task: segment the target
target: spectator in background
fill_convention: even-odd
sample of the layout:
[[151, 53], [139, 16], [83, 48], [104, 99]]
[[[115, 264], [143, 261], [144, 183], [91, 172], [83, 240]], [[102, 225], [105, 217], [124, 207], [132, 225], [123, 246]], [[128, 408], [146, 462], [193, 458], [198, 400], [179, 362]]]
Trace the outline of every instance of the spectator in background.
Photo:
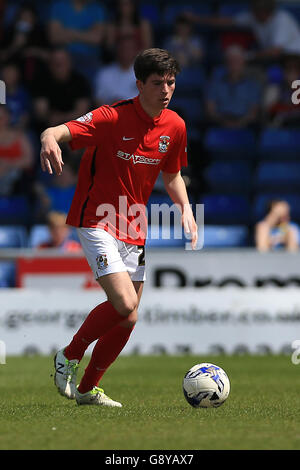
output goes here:
[[34, 114], [37, 130], [49, 126], [54, 126], [63, 121], [75, 119], [85, 114], [91, 106], [91, 90], [87, 79], [78, 72], [73, 69], [70, 55], [65, 49], [56, 49], [50, 53], [49, 68], [46, 75], [35, 81], [33, 102]]
[[268, 204], [267, 213], [264, 219], [258, 223], [255, 228], [255, 240], [257, 251], [265, 252], [279, 248], [284, 248], [289, 251], [297, 251], [299, 247], [298, 232], [297, 227], [290, 222], [290, 208], [288, 203], [283, 200], [273, 200]]
[[284, 62], [282, 80], [278, 83], [269, 84], [266, 88], [264, 95], [264, 105], [265, 119], [267, 124], [277, 127], [297, 127], [300, 123], [300, 105], [293, 103], [291, 98], [292, 92], [292, 83], [296, 80], [300, 79], [300, 57], [287, 57]]
[[0, 196], [11, 196], [17, 193], [25, 193], [27, 189], [26, 186], [26, 181], [24, 181], [24, 185], [22, 188], [22, 178], [26, 179], [26, 171], [31, 169], [33, 166], [33, 149], [30, 141], [22, 130], [16, 130], [10, 123], [10, 114], [8, 108], [4, 105], [0, 105]]
[[83, 73], [90, 79], [94, 72], [99, 66], [101, 62], [101, 47], [105, 39], [106, 17], [104, 8], [101, 3], [93, 0], [60, 0], [54, 2], [50, 15], [49, 28], [49, 38], [52, 45], [66, 47], [70, 54], [75, 68]]
[[205, 25], [227, 27], [240, 27], [250, 29], [254, 34], [258, 47], [258, 51], [251, 51], [248, 55], [248, 60], [263, 62], [277, 61], [283, 54], [296, 54], [300, 55], [300, 29], [297, 21], [292, 14], [277, 7], [275, 0], [251, 0], [249, 11], [239, 13], [234, 17], [220, 17], [222, 16], [207, 17], [199, 16], [187, 11], [186, 16], [195, 22]]
[[18, 65], [23, 74], [22, 78], [29, 85], [36, 75], [43, 69], [48, 57], [48, 53], [49, 45], [46, 32], [40, 23], [35, 7], [30, 4], [25, 4], [20, 6], [15, 20], [6, 33], [1, 43], [0, 61], [3, 63], [8, 62], [13, 62]]
[[300, 54], [300, 29], [296, 19], [289, 12], [276, 8], [276, 0], [252, 0], [251, 5], [251, 10], [247, 12], [238, 14], [234, 20], [236, 25], [249, 27], [253, 32], [256, 38], [259, 47], [259, 51], [253, 53], [252, 60], [276, 60], [284, 54]]
[[251, 126], [255, 126], [259, 123], [260, 113], [261, 91], [261, 85], [259, 81], [247, 75], [246, 58], [244, 50], [239, 46], [230, 46], [225, 52], [225, 65], [224, 70], [216, 69], [213, 74], [211, 82], [208, 88], [206, 103], [207, 116], [211, 125], [218, 125], [222, 127], [239, 128]]
[[71, 229], [66, 223], [66, 214], [56, 211], [50, 211], [47, 216], [47, 223], [49, 230], [49, 240], [37, 246], [38, 249], [53, 248], [59, 249], [66, 252], [77, 252], [81, 251], [81, 247], [80, 243], [76, 241], [71, 238]]
[[204, 54], [203, 45], [199, 37], [193, 32], [193, 22], [188, 19], [185, 15], [181, 14], [176, 18], [175, 25], [175, 29], [173, 35], [168, 38], [165, 43], [164, 48], [170, 51], [179, 63], [182, 68], [200, 64]]
[[112, 20], [108, 23], [107, 34], [107, 46], [112, 55], [113, 56], [120, 39], [125, 36], [126, 37], [131, 36], [135, 42], [137, 52], [153, 47], [153, 32], [151, 23], [145, 18], [141, 17], [137, 1], [133, 0], [116, 0]]
[[21, 82], [20, 71], [15, 63], [7, 63], [2, 67], [1, 72], [1, 78], [4, 82], [6, 87], [6, 104], [10, 112], [11, 121], [10, 123], [15, 127], [19, 128], [24, 129], [28, 126], [29, 122], [29, 115], [31, 103], [29, 94], [26, 88]]
[[102, 67], [96, 76], [95, 83], [95, 89], [94, 94], [97, 106], [101, 106], [103, 104], [111, 104], [117, 101], [134, 97], [137, 93], [136, 80], [133, 68], [133, 64], [137, 53], [137, 48], [136, 43], [132, 36], [129, 36], [120, 38], [118, 42], [117, 49], [116, 59], [112, 64]]

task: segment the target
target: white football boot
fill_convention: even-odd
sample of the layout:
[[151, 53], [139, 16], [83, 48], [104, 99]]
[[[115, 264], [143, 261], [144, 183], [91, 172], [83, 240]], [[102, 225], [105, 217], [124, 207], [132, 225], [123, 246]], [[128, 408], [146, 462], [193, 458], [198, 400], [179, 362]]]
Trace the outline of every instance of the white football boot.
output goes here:
[[65, 357], [63, 348], [62, 350], [58, 351], [54, 358], [54, 365], [55, 369], [54, 382], [60, 394], [70, 399], [74, 399], [76, 390], [76, 380], [77, 372], [79, 365], [79, 360], [69, 360]]
[[100, 388], [95, 386], [92, 390], [82, 394], [76, 389], [75, 398], [76, 396], [76, 401], [78, 405], [96, 405], [112, 407], [122, 407], [122, 404], [113, 400], [105, 394], [103, 389]]

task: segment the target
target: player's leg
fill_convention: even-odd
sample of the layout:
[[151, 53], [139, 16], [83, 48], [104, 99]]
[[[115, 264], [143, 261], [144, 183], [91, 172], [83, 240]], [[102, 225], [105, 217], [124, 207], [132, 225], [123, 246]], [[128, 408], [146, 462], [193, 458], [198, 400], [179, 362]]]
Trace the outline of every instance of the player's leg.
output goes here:
[[[91, 358], [80, 383], [78, 387], [78, 391], [83, 394], [93, 389], [93, 387], [97, 386], [108, 367], [114, 362], [127, 343], [136, 323], [138, 314], [136, 307], [128, 317], [106, 333], [104, 336], [99, 339], [94, 347]], [[137, 294], [139, 304], [142, 293], [143, 287], [143, 282], [134, 281], [133, 285]]]
[[96, 229], [92, 230], [84, 229], [79, 233], [83, 248], [89, 263], [94, 273], [96, 279], [104, 279], [101, 283], [108, 297], [107, 301], [95, 307], [90, 313], [68, 346], [56, 354], [55, 359], [55, 374], [54, 381], [60, 393], [69, 398], [74, 398], [76, 389], [76, 376], [78, 364], [83, 356], [86, 349], [92, 342], [106, 334], [106, 332], [128, 317], [134, 310], [137, 304], [137, 295], [131, 280], [128, 274], [119, 252], [119, 246], [117, 240], [104, 231]]
[[[123, 243], [120, 249], [120, 253], [125, 266], [130, 276], [131, 287], [133, 287], [137, 297], [137, 306], [126, 319], [119, 323], [98, 340], [93, 350], [91, 359], [86, 369], [83, 377], [76, 392], [76, 400], [78, 404], [92, 404], [112, 406], [121, 406], [121, 404], [112, 400], [104, 394], [103, 389], [98, 389], [98, 384], [107, 369], [117, 358], [129, 339], [136, 323], [138, 314], [137, 309], [142, 294], [145, 277], [145, 270], [144, 249], [136, 246]], [[113, 277], [103, 276], [98, 281], [105, 291], [111, 302], [118, 308], [118, 303], [123, 296], [118, 297], [116, 287], [119, 289], [112, 281]], [[124, 295], [131, 291], [123, 283], [121, 291], [125, 288]]]

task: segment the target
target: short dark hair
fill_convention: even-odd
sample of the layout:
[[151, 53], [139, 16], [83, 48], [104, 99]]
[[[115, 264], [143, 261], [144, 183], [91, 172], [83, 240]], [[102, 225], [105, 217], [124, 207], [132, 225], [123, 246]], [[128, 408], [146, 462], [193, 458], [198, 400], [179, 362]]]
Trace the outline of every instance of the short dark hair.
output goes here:
[[166, 50], [158, 48], [151, 48], [143, 51], [136, 57], [134, 65], [134, 70], [136, 79], [140, 80], [145, 83], [148, 77], [152, 74], [157, 74], [161, 76], [168, 74], [176, 76], [180, 71], [180, 67], [176, 59], [172, 56], [170, 52]]

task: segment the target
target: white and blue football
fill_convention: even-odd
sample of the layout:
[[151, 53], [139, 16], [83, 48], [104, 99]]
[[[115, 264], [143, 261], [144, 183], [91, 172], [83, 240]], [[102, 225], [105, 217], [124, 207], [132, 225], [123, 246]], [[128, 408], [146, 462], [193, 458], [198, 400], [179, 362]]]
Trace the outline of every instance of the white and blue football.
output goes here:
[[230, 381], [225, 371], [218, 366], [210, 363], [201, 363], [194, 366], [186, 373], [183, 379], [183, 393], [188, 403], [195, 408], [209, 408], [221, 406], [227, 399], [230, 391]]

